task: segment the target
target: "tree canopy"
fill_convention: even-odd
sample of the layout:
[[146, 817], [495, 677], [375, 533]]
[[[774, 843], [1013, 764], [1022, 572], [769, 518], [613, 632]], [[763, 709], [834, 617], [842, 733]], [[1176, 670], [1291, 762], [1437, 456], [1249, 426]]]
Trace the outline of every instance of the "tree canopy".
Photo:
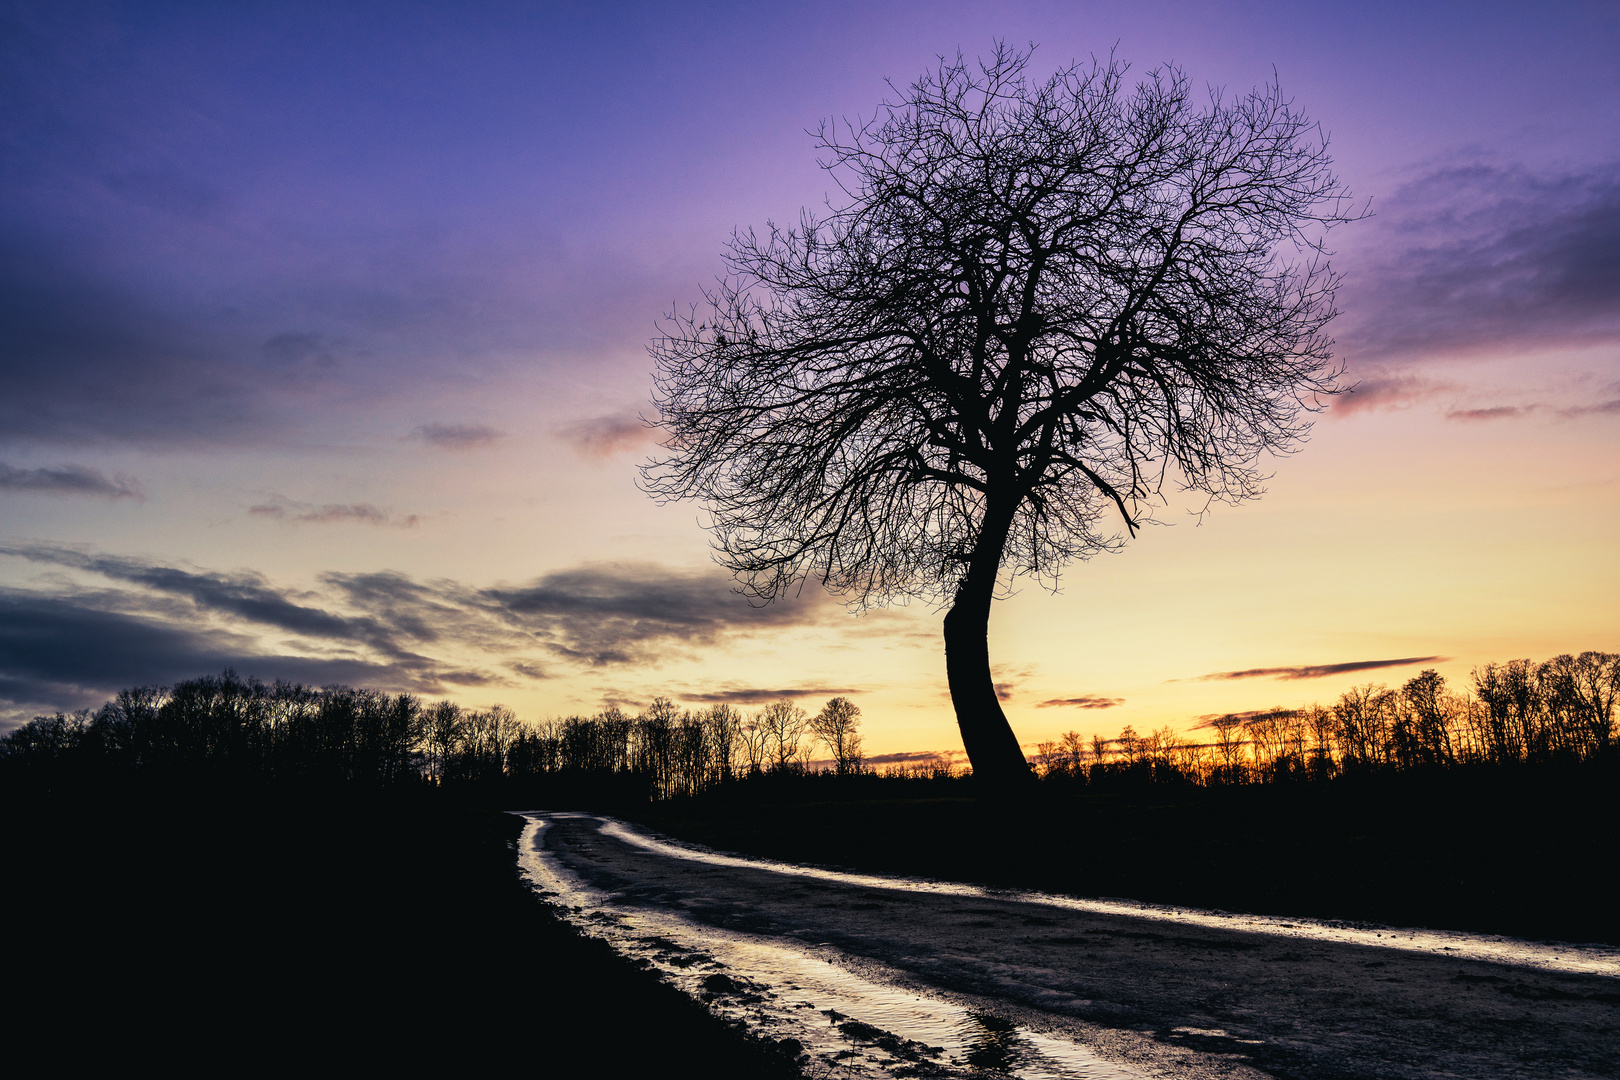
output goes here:
[[[1260, 455], [1294, 449], [1338, 376], [1326, 334], [1336, 282], [1321, 245], [1326, 228], [1354, 217], [1317, 128], [1272, 84], [1231, 100], [1215, 90], [1199, 101], [1186, 74], [1167, 66], [1130, 81], [1124, 63], [1071, 64], [1039, 83], [1027, 76], [1032, 54], [999, 46], [986, 62], [943, 61], [865, 123], [821, 125], [818, 145], [840, 195], [819, 215], [803, 211], [796, 226], [737, 231], [726, 248], [728, 275], [704, 293], [706, 304], [668, 318], [650, 349], [657, 365], [655, 402], [669, 451], [644, 468], [643, 485], [657, 498], [699, 498], [708, 509], [718, 556], [751, 595], [768, 600], [809, 577], [863, 606], [909, 596], [950, 603], [946, 649], [975, 667], [993, 593], [1014, 575], [1054, 580], [1066, 562], [1118, 545], [1173, 487], [1232, 503], [1260, 493]], [[998, 716], [986, 661], [971, 695], [952, 669], [951, 688], [976, 770], [982, 768], [963, 719], [964, 696]]]

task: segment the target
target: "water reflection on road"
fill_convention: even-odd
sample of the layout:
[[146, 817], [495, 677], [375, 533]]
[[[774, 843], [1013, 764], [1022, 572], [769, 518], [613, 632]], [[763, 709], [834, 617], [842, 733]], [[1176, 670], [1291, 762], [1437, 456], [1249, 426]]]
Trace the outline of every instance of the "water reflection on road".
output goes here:
[[[773, 1039], [795, 1039], [810, 1056], [814, 1072], [853, 1077], [1006, 1075], [1031, 1080], [1138, 1080], [1144, 1073], [1104, 1059], [1086, 1047], [942, 1000], [864, 978], [836, 962], [838, 951], [704, 925], [672, 911], [617, 902], [611, 893], [588, 886], [545, 849], [545, 832], [553, 818], [582, 816], [529, 813], [519, 852], [520, 867], [532, 883], [582, 929], [658, 969], [670, 982], [709, 1004], [713, 1010]], [[617, 823], [606, 823], [617, 839], [630, 832]]]
[[1452, 959], [1470, 959], [1559, 972], [1620, 977], [1620, 949], [1606, 946], [1534, 941], [1494, 935], [1271, 916], [1171, 907], [1121, 899], [1090, 899], [1018, 890], [993, 889], [969, 884], [865, 874], [715, 852], [693, 845], [674, 843], [649, 836], [624, 823], [601, 817], [601, 834], [667, 857], [742, 869], [768, 869], [772, 872], [857, 886], [970, 898], [1021, 902], [1090, 913], [1172, 923], [1192, 927], [1260, 933], [1278, 937], [1374, 947], [1429, 954], [1451, 954]]
[[1500, 1079], [1506, 1076], [1620, 1077], [1620, 949], [1156, 906], [843, 871], [727, 854], [653, 836], [609, 817], [530, 814], [522, 849], [523, 868], [575, 923], [650, 964], [720, 1013], [774, 1038], [796, 1040], [810, 1056], [813, 1076], [1176, 1077], [1180, 1080], [1246, 1080], [1266, 1076]]

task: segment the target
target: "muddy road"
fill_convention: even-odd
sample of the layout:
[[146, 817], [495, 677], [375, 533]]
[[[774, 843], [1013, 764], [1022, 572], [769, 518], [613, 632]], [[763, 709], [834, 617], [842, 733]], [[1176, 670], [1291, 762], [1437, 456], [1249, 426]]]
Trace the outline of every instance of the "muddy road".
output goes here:
[[836, 872], [722, 855], [655, 838], [616, 821], [585, 815], [535, 814], [523, 840], [525, 870], [580, 925], [643, 958], [716, 1009], [767, 1034], [803, 1044], [810, 1075], [1091, 1077], [1620, 1077], [1620, 950], [1142, 907]]

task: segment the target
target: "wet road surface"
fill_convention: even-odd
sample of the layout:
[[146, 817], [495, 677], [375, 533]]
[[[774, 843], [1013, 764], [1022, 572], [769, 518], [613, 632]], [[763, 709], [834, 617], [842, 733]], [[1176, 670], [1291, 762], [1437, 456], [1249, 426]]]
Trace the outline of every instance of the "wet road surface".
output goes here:
[[1088, 1077], [1620, 1077], [1620, 950], [1414, 934], [1275, 920], [1259, 922], [1166, 909], [1131, 914], [1128, 905], [1075, 905], [1032, 894], [825, 872], [724, 856], [652, 838], [624, 824], [586, 815], [537, 815], [524, 840], [530, 873], [579, 923], [637, 952], [716, 1007], [769, 1033], [803, 1042], [815, 1075]]

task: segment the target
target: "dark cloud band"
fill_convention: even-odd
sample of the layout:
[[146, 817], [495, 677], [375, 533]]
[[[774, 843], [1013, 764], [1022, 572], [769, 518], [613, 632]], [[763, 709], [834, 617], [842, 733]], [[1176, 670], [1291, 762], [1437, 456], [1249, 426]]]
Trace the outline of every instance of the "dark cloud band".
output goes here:
[[[67, 708], [128, 685], [173, 681], [229, 666], [257, 676], [327, 682], [359, 680], [381, 689], [442, 693], [452, 687], [510, 685], [513, 678], [543, 679], [560, 668], [651, 667], [697, 646], [711, 647], [738, 636], [816, 625], [843, 610], [819, 592], [794, 601], [756, 608], [732, 591], [730, 578], [715, 570], [681, 570], [648, 564], [597, 564], [551, 573], [525, 585], [483, 588], [446, 580], [420, 581], [399, 573], [326, 574], [315, 592], [278, 587], [254, 572], [220, 573], [59, 546], [0, 544], [0, 553], [114, 582], [111, 590], [59, 583], [31, 590], [0, 588], [5, 620], [0, 628], [0, 700]], [[687, 700], [737, 703], [857, 692], [848, 688], [803, 687], [781, 690], [739, 687]], [[483, 656], [510, 676], [455, 663], [457, 654]], [[282, 638], [267, 649], [257, 638], [268, 629]]]
[[95, 469], [75, 464], [27, 469], [16, 468], [0, 461], [0, 491], [19, 491], [55, 495], [73, 495], [92, 496], [112, 499], [141, 498], [143, 493], [138, 482], [131, 477], [117, 476], [110, 478]]
[[1273, 678], [1284, 680], [1314, 679], [1333, 675], [1426, 663], [1441, 662], [1448, 658], [1437, 656], [1425, 656], [1394, 659], [1357, 661], [1308, 666], [1259, 668], [1213, 673], [1197, 677], [1195, 681], [1213, 681], [1258, 678]]
[[745, 688], [686, 694], [679, 695], [681, 700], [692, 703], [707, 704], [759, 705], [779, 700], [844, 696], [855, 696], [862, 692], [857, 688], [819, 687], [767, 689]]
[[455, 450], [467, 450], [490, 445], [505, 437], [503, 433], [487, 425], [475, 425], [431, 423], [417, 427], [408, 438], [442, 449]]
[[1406, 185], [1385, 204], [1369, 227], [1375, 239], [1340, 296], [1346, 325], [1339, 334], [1346, 355], [1355, 363], [1393, 358], [1412, 360], [1488, 347], [1495, 349], [1544, 348], [1620, 341], [1620, 161], [1588, 170], [1557, 175], [1480, 163], [1440, 168]]

